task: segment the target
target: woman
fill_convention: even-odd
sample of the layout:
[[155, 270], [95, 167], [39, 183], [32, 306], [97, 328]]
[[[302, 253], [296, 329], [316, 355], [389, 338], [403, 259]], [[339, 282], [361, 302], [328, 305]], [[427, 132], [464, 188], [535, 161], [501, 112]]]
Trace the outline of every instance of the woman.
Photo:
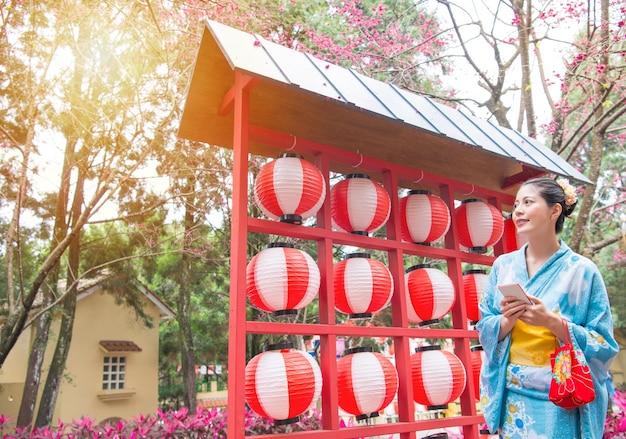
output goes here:
[[[564, 180], [557, 182], [547, 178], [527, 180], [519, 189], [514, 203], [513, 218], [518, 232], [528, 240], [521, 249], [498, 257], [494, 263], [480, 302], [481, 319], [477, 325], [480, 340], [487, 357], [481, 372], [481, 402], [486, 422], [492, 432], [498, 432], [503, 438], [594, 439], [602, 437], [608, 400], [606, 383], [610, 364], [619, 350], [613, 335], [613, 324], [606, 288], [597, 267], [589, 260], [573, 252], [557, 235], [562, 230], [564, 218], [572, 213], [577, 201], [574, 189]], [[566, 410], [548, 401], [548, 394], [551, 377], [550, 355], [566, 336], [565, 331], [569, 332], [574, 347], [582, 350], [592, 372], [596, 396], [595, 401], [577, 409]], [[496, 285], [516, 282], [522, 285], [532, 300], [531, 305], [511, 296], [503, 297]]]

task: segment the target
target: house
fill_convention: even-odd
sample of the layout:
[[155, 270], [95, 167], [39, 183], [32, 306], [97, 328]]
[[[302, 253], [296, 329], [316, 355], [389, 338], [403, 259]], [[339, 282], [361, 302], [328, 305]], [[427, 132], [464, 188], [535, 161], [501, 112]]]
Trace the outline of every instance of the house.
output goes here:
[[[161, 319], [174, 317], [174, 312], [152, 292], [139, 282], [132, 282], [132, 286], [143, 308], [143, 312], [152, 319], [152, 327], [148, 327], [136, 314], [134, 309], [119, 300], [119, 287], [111, 287], [112, 276], [108, 275], [97, 279], [82, 281], [78, 291], [74, 326], [71, 345], [53, 419], [68, 422], [86, 415], [98, 422], [109, 419], [121, 418], [128, 419], [137, 415], [155, 413], [158, 406], [158, 380], [159, 324]], [[29, 326], [21, 336], [0, 371], [0, 413], [16, 421], [24, 386], [30, 346], [34, 337], [34, 326]], [[54, 346], [61, 318], [58, 314], [52, 321], [50, 347]], [[53, 348], [46, 351], [44, 374], [52, 357]]]

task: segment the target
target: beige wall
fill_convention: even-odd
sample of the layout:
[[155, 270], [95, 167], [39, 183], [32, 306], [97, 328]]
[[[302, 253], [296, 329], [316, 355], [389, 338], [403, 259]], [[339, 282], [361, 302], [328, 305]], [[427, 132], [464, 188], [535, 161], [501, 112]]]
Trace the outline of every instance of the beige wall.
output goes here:
[[[158, 406], [158, 333], [159, 311], [153, 304], [149, 303], [144, 310], [153, 318], [154, 328], [146, 328], [143, 323], [137, 320], [133, 311], [116, 304], [113, 296], [102, 292], [96, 292], [78, 302], [72, 342], [67, 365], [68, 376], [63, 381], [60, 398], [54, 416], [65, 421], [88, 415], [97, 422], [110, 417], [119, 417], [128, 419], [141, 413], [148, 414], [155, 413]], [[102, 400], [98, 395], [106, 393], [102, 388], [103, 359], [105, 355], [122, 355], [126, 357], [126, 391], [108, 391], [109, 396], [130, 391], [136, 392], [132, 396], [117, 400]], [[106, 354], [97, 343], [101, 340], [131, 340], [142, 348], [142, 352], [115, 353]]]
[[32, 326], [21, 334], [12, 350], [7, 357], [3, 366], [0, 370], [0, 413], [10, 417], [12, 420], [16, 420], [18, 413], [26, 375], [26, 368], [33, 331]]
[[[69, 422], [82, 416], [88, 416], [98, 422], [111, 417], [131, 418], [143, 414], [154, 414], [158, 406], [158, 330], [160, 314], [158, 308], [146, 299], [144, 311], [152, 317], [153, 327], [149, 329], [136, 319], [134, 311], [115, 303], [114, 297], [101, 291], [97, 291], [78, 301], [71, 346], [54, 416], [54, 423], [58, 419]], [[31, 340], [31, 331], [26, 331], [21, 337], [0, 371], [0, 414], [8, 415], [15, 421], [19, 408]], [[122, 355], [126, 357], [126, 389], [122, 391], [102, 391], [103, 359], [105, 355]], [[143, 351], [106, 354], [99, 345], [99, 340], [129, 340], [141, 347]], [[55, 320], [52, 331], [49, 346], [55, 346], [59, 321]], [[102, 399], [98, 395], [121, 396], [133, 392], [130, 396], [117, 399]], [[53, 348], [46, 351], [46, 365], [50, 361]]]

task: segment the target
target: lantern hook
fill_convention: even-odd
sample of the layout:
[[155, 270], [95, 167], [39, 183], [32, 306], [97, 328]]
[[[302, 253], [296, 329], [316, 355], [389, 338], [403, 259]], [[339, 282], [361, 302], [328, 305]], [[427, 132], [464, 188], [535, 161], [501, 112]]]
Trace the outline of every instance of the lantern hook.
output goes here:
[[357, 168], [363, 163], [363, 156], [358, 149], [357, 152], [359, 155], [359, 159], [360, 159], [358, 163], [352, 167]]
[[419, 183], [423, 180], [424, 176], [424, 172], [425, 171], [421, 170], [421, 175], [419, 179], [414, 181], [414, 183]]
[[285, 150], [289, 151], [293, 150], [295, 148], [297, 140], [297, 137], [295, 135], [291, 135], [293, 136], [293, 143], [291, 147]]
[[473, 194], [475, 189], [474, 184], [473, 185], [472, 183], [470, 192], [462, 194], [465, 195], [469, 195]]

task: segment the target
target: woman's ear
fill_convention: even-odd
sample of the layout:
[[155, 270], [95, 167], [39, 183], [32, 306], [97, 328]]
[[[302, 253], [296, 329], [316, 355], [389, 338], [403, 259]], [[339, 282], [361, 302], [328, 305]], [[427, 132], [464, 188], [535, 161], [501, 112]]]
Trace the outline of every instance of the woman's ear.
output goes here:
[[559, 203], [555, 203], [553, 207], [552, 208], [553, 211], [551, 215], [551, 219], [557, 220], [561, 214], [563, 210], [563, 206]]

